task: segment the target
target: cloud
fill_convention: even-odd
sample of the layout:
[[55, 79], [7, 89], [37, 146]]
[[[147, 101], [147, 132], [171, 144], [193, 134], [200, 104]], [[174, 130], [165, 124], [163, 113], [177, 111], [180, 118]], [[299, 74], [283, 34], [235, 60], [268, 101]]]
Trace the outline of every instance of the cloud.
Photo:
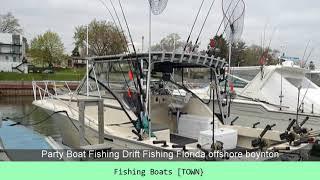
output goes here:
[[[249, 44], [260, 44], [264, 33], [266, 44], [271, 38], [272, 31], [276, 32], [272, 38], [271, 47], [279, 49], [285, 45], [287, 54], [294, 56], [302, 57], [307, 42], [311, 40], [311, 47], [315, 48], [314, 52], [311, 57], [312, 60], [317, 60], [320, 53], [319, 48], [320, 32], [320, 17], [318, 7], [320, 7], [320, 1], [314, 0], [305, 1], [293, 0], [245, 0], [246, 4], [246, 12], [244, 28], [242, 39]], [[24, 28], [25, 35], [29, 40], [37, 35], [49, 30], [58, 32], [62, 38], [67, 51], [70, 52], [73, 48], [73, 33], [76, 26], [86, 24], [95, 18], [99, 20], [111, 20], [106, 10], [98, 0], [11, 0], [1, 2], [0, 13], [4, 13], [11, 11], [20, 21]], [[202, 0], [169, 0], [168, 5], [163, 14], [156, 16], [152, 16], [152, 42], [156, 43], [164, 36], [173, 32], [178, 33], [183, 39], [187, 38], [197, 11]], [[149, 13], [147, 0], [121, 0], [123, 5], [133, 38], [135, 42], [141, 44], [141, 37], [145, 35], [145, 40], [148, 40], [148, 15]], [[216, 0], [215, 4], [201, 37], [201, 47], [205, 47], [209, 40], [216, 32], [218, 25], [222, 18], [221, 5], [221, 0]], [[196, 39], [203, 21], [211, 2], [210, 0], [206, 0], [193, 34], [191, 39]], [[120, 16], [117, 0], [112, 0], [118, 10]], [[112, 9], [108, 0], [106, 1], [110, 9]], [[124, 27], [124, 20], [120, 18]]]

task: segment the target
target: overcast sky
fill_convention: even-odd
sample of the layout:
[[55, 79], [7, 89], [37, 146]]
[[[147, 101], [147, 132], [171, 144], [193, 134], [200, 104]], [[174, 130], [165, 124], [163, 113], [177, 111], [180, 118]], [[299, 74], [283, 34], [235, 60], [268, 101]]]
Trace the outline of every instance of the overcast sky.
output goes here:
[[[285, 49], [287, 55], [292, 56], [302, 57], [307, 43], [311, 41], [308, 51], [314, 48], [313, 52], [310, 59], [316, 61], [320, 62], [319, 58], [320, 52], [319, 48], [320, 42], [320, 0], [314, 0], [303, 1], [298, 0], [245, 0], [246, 6], [246, 10], [244, 28], [242, 38], [247, 44], [260, 44], [265, 30], [265, 39], [266, 45], [271, 38], [272, 32], [275, 31], [271, 44], [272, 48], [280, 49]], [[99, 20], [111, 20], [106, 10], [98, 0], [1, 0], [0, 15], [11, 11], [20, 21], [20, 23], [23, 27], [25, 36], [30, 40], [37, 35], [49, 30], [57, 32], [62, 38], [67, 52], [70, 53], [74, 46], [73, 41], [73, 34], [76, 26], [86, 24], [95, 18]], [[202, 0], [168, 0], [168, 5], [162, 15], [152, 17], [152, 42], [155, 43], [166, 35], [174, 32], [179, 34], [183, 39], [187, 39], [188, 34], [190, 30], [197, 11]], [[131, 31], [134, 40], [139, 48], [141, 48], [141, 37], [145, 35], [146, 43], [148, 38], [148, 0], [121, 0], [123, 5]], [[221, 5], [221, 0], [216, 0], [215, 5], [209, 17], [201, 38], [202, 47], [208, 43], [208, 39], [214, 35], [222, 18]], [[211, 2], [211, 0], [205, 0], [205, 4], [201, 13], [192, 38], [195, 40]], [[113, 1], [118, 9], [117, 0], [113, 0]], [[110, 0], [106, 0], [108, 4]]]

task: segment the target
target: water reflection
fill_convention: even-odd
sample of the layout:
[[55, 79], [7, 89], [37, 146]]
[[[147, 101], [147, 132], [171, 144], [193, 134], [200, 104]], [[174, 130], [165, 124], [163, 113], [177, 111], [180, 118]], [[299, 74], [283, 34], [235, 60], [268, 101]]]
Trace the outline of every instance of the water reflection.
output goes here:
[[16, 122], [20, 122], [24, 125], [25, 125], [34, 130], [46, 136], [51, 136], [55, 138], [55, 139], [60, 137], [59, 134], [60, 134], [58, 130], [55, 126], [52, 119], [48, 119], [48, 120], [33, 126], [29, 126], [27, 125], [34, 124], [43, 120], [49, 116], [45, 112], [38, 108], [32, 105], [33, 97], [25, 96], [13, 96], [11, 97], [0, 97], [0, 118], [8, 117], [14, 121]]

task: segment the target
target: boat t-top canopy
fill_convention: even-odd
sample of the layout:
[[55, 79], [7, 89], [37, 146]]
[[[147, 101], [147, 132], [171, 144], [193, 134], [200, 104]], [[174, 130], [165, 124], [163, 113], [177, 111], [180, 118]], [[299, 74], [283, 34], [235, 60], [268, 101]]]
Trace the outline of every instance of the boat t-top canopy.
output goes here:
[[[225, 59], [220, 59], [222, 58], [211, 56], [210, 58], [208, 55], [204, 55], [193, 53], [185, 53], [165, 52], [152, 52], [151, 55], [151, 63], [153, 64], [164, 63], [172, 63], [174, 67], [184, 67], [188, 68], [192, 67], [196, 67], [200, 68], [203, 67], [215, 69], [221, 69], [225, 67], [227, 65]], [[106, 56], [91, 57], [90, 60], [91, 60], [98, 63], [101, 62], [108, 62], [129, 61], [143, 60], [147, 62], [148, 62], [149, 57], [149, 53], [138, 53], [136, 54], [132, 53], [130, 54], [122, 54]]]

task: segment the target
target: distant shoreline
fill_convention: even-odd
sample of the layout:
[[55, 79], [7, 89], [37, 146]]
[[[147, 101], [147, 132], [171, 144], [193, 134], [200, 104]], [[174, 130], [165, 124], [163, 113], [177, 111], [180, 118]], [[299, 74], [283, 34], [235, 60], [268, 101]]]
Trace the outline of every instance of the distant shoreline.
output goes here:
[[[32, 81], [0, 81], [0, 97], [3, 96], [33, 96], [33, 92]], [[70, 89], [73, 90], [75, 90], [79, 84], [79, 82], [73, 82], [75, 83], [68, 84]], [[40, 87], [45, 88], [45, 87], [44, 83], [41, 84], [37, 83]]]

